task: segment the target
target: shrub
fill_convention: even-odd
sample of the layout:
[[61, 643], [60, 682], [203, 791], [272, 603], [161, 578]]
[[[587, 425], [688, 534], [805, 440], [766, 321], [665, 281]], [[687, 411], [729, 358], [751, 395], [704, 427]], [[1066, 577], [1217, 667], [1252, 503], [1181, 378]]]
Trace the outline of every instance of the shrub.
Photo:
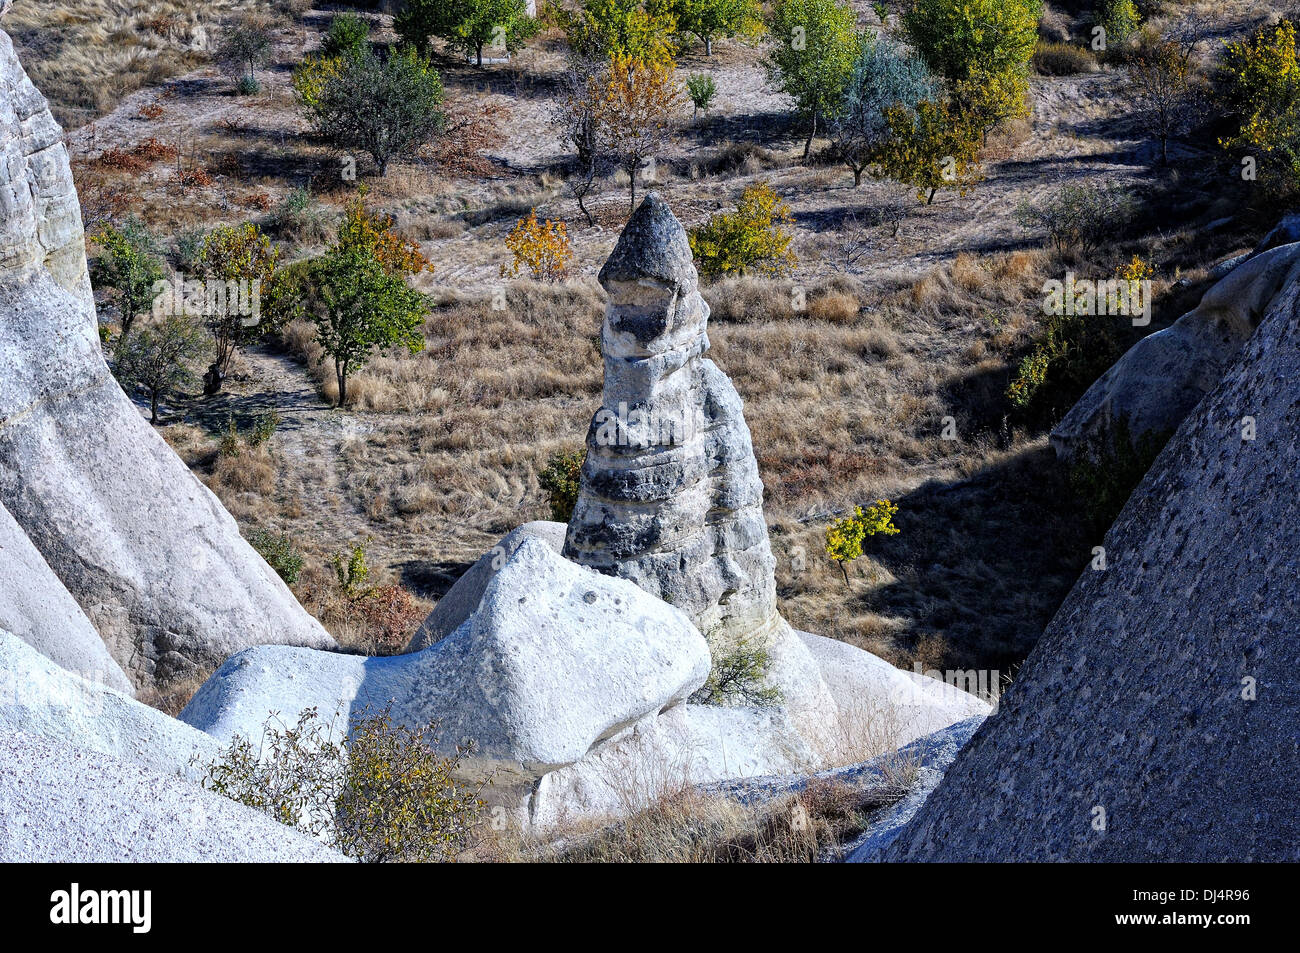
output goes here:
[[502, 265], [500, 271], [502, 276], [518, 276], [521, 266], [528, 269], [533, 279], [553, 282], [561, 279], [565, 276], [572, 253], [564, 223], [547, 220], [543, 223], [538, 222], [535, 208], [526, 217], [520, 220], [506, 238], [505, 243], [513, 255], [513, 261], [509, 267]]
[[1228, 43], [1224, 51], [1220, 93], [1223, 104], [1230, 110], [1237, 132], [1218, 141], [1223, 148], [1241, 152], [1257, 162], [1259, 182], [1278, 199], [1288, 201], [1300, 185], [1300, 63], [1297, 59], [1296, 30], [1292, 21], [1283, 20], [1276, 25], [1261, 27], [1247, 40]]
[[239, 95], [244, 96], [255, 95], [261, 92], [261, 84], [255, 77], [249, 76], [243, 76], [237, 81], [236, 88]]
[[276, 534], [264, 529], [258, 529], [249, 538], [250, 544], [287, 585], [292, 586], [297, 584], [304, 562], [304, 558], [294, 545], [291, 538], [286, 534]]
[[343, 57], [327, 57], [316, 55], [308, 55], [294, 68], [291, 79], [291, 86], [303, 107], [310, 112], [319, 107], [321, 93], [328, 82], [337, 78], [343, 62]]
[[1031, 351], [1022, 360], [1005, 393], [1013, 407], [1028, 421], [1035, 424], [1051, 424], [1072, 406], [1087, 388], [1119, 358], [1130, 342], [1131, 324], [1128, 316], [1064, 314], [1048, 314], [1045, 327]]
[[1037, 202], [1023, 202], [1016, 210], [1017, 221], [1025, 228], [1043, 228], [1051, 244], [1059, 251], [1077, 249], [1085, 253], [1094, 249], [1127, 223], [1133, 215], [1133, 199], [1128, 191], [1111, 183], [1088, 183], [1083, 185], [1067, 184], [1045, 199]]
[[690, 245], [701, 275], [708, 278], [744, 274], [752, 270], [771, 275], [779, 275], [793, 267], [797, 260], [791, 248], [792, 236], [786, 228], [794, 221], [787, 205], [766, 183], [759, 182], [743, 191], [734, 213], [718, 213], [705, 224], [691, 231], [689, 237]]
[[1035, 49], [1032, 62], [1037, 72], [1043, 75], [1056, 76], [1072, 75], [1092, 71], [1097, 64], [1090, 50], [1068, 43], [1040, 42]]
[[401, 585], [383, 585], [369, 588], [355, 604], [361, 618], [369, 643], [369, 655], [389, 655], [398, 653], [407, 645], [427, 613], [416, 601], [412, 594]]
[[861, 506], [857, 506], [853, 515], [836, 521], [826, 530], [826, 552], [842, 569], [847, 587], [849, 581], [845, 564], [861, 556], [866, 537], [879, 533], [885, 535], [896, 535], [900, 532], [891, 522], [899, 507], [885, 499], [879, 499], [865, 510]]
[[255, 419], [248, 438], [249, 445], [253, 447], [261, 446], [269, 441], [274, 434], [281, 421], [280, 415], [276, 410], [271, 410], [258, 415]]
[[316, 708], [308, 708], [290, 726], [272, 718], [256, 743], [239, 735], [209, 764], [203, 767], [202, 786], [326, 842], [347, 855], [366, 862], [423, 862], [452, 860], [463, 847], [484, 806], [477, 793], [466, 790], [454, 779], [465, 752], [458, 748], [451, 757], [435, 754], [436, 726], [421, 731], [393, 723], [390, 708], [373, 714], [368, 711], [352, 722], [344, 740], [338, 741], [334, 725], [322, 721]]
[[366, 51], [371, 27], [369, 21], [353, 13], [345, 12], [336, 16], [331, 22], [330, 27], [321, 44], [321, 55], [327, 58], [358, 55]]
[[1098, 24], [1104, 28], [1107, 48], [1125, 45], [1137, 31], [1141, 21], [1140, 15], [1132, 0], [1102, 0], [1098, 17]]
[[539, 474], [539, 485], [548, 496], [552, 521], [566, 523], [571, 519], [579, 494], [581, 478], [581, 471], [585, 458], [585, 450], [564, 451], [551, 457], [546, 466]]
[[765, 707], [778, 705], [784, 700], [781, 690], [768, 684], [767, 677], [771, 664], [770, 652], [760, 646], [752, 646], [742, 638], [732, 650], [715, 658], [707, 681], [692, 699], [698, 703], [720, 705], [726, 704]]
[[364, 597], [368, 591], [365, 584], [370, 574], [370, 568], [363, 543], [356, 543], [349, 554], [337, 553], [331, 557], [330, 562], [335, 571], [339, 589], [344, 596], [354, 601]]
[[686, 82], [686, 90], [692, 102], [695, 115], [703, 111], [707, 111], [716, 95], [717, 87], [712, 75], [700, 73], [690, 75]]
[[240, 456], [242, 444], [238, 427], [233, 414], [228, 416], [227, 425], [219, 441], [218, 452], [218, 457], [234, 458]]

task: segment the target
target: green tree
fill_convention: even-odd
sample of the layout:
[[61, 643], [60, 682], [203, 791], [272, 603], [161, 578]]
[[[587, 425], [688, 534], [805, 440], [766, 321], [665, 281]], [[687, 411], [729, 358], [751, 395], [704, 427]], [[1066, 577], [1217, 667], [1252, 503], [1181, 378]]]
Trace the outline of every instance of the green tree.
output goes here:
[[1105, 30], [1106, 42], [1108, 48], [1111, 44], [1123, 45], [1132, 37], [1140, 25], [1141, 17], [1132, 0], [1103, 0], [1098, 17], [1098, 23]]
[[453, 48], [475, 54], [477, 65], [482, 66], [484, 47], [502, 48], [512, 53], [538, 32], [537, 21], [528, 15], [525, 0], [410, 0], [406, 8], [395, 17], [394, 26], [399, 36], [422, 52], [427, 51], [430, 37], [437, 36], [447, 41]]
[[354, 13], [345, 12], [338, 15], [332, 20], [328, 31], [321, 44], [321, 55], [326, 58], [331, 58], [363, 54], [368, 49], [369, 37], [371, 27], [369, 21]]
[[771, 83], [793, 98], [798, 112], [809, 125], [803, 155], [807, 158], [820, 120], [837, 112], [850, 76], [859, 45], [856, 30], [856, 17], [851, 7], [836, 0], [777, 0], [768, 22], [768, 30], [775, 42], [767, 63]]
[[375, 353], [388, 347], [403, 346], [413, 353], [422, 349], [424, 343], [421, 331], [427, 312], [427, 303], [423, 295], [408, 286], [404, 275], [388, 271], [370, 248], [355, 246], [334, 246], [320, 259], [315, 270], [320, 296], [320, 307], [313, 312], [318, 342], [323, 350], [321, 361], [327, 356], [332, 359], [338, 388], [338, 407], [346, 405], [348, 376], [364, 366]]
[[964, 196], [980, 179], [978, 156], [980, 131], [949, 102], [921, 101], [914, 110], [898, 104], [885, 111], [890, 133], [878, 153], [873, 175], [914, 187], [919, 201], [930, 205], [939, 189], [950, 188]]
[[1041, 0], [912, 0], [902, 11], [902, 25], [911, 43], [934, 72], [954, 82], [969, 79], [976, 71], [998, 76], [1009, 70], [1023, 69], [1030, 59], [1037, 41], [1037, 26], [1042, 10]]
[[796, 259], [790, 248], [792, 237], [788, 229], [793, 220], [787, 204], [765, 183], [759, 182], [744, 190], [734, 213], [720, 213], [689, 233], [689, 241], [700, 275], [710, 278], [756, 270], [769, 275], [779, 275], [794, 266]]
[[124, 339], [129, 333], [137, 316], [149, 309], [157, 293], [155, 286], [165, 276], [156, 240], [138, 219], [130, 218], [119, 229], [108, 224], [92, 237], [101, 252], [91, 263], [91, 274], [95, 285], [115, 290], [120, 317], [121, 335]]
[[137, 385], [149, 394], [152, 424], [158, 422], [158, 406], [160, 399], [197, 380], [190, 364], [204, 353], [205, 338], [200, 328], [182, 315], [170, 315], [159, 322], [145, 325], [131, 335], [121, 337], [114, 352], [113, 372], [126, 390]]
[[342, 151], [357, 150], [369, 154], [383, 177], [392, 159], [413, 155], [420, 147], [435, 138], [445, 127], [442, 82], [428, 60], [408, 47], [381, 58], [371, 51], [341, 60], [337, 68], [323, 78], [315, 101], [303, 101], [317, 132]]
[[693, 35], [704, 44], [706, 55], [712, 55], [712, 41], [719, 37], [757, 37], [763, 30], [762, 16], [757, 0], [673, 0], [671, 9], [680, 33]]
[[897, 105], [913, 111], [921, 101], [933, 98], [938, 93], [937, 84], [921, 59], [883, 37], [867, 34], [862, 40], [843, 99], [830, 125], [831, 139], [841, 159], [853, 173], [855, 188], [860, 184], [863, 172], [876, 161], [878, 152], [890, 135], [890, 127], [884, 111]]

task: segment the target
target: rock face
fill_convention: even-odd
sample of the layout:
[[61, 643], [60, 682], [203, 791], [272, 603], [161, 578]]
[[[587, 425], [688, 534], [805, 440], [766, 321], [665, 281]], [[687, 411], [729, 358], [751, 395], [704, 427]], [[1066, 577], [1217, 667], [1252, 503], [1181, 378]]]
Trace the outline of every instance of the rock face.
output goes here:
[[14, 634], [65, 669], [129, 694], [134, 693], [130, 681], [111, 656], [103, 641], [70, 594], [4, 507], [0, 504], [0, 567], [4, 568], [0, 582], [0, 629]]
[[49, 863], [340, 862], [347, 859], [266, 815], [176, 777], [145, 766], [23, 732], [0, 732], [0, 863]]
[[1231, 271], [1205, 294], [1199, 306], [1165, 329], [1140, 340], [1094, 383], [1052, 432], [1051, 439], [1061, 459], [1103, 458], [1113, 453], [1119, 422], [1126, 422], [1131, 441], [1137, 441], [1147, 434], [1167, 436], [1218, 382], [1256, 328], [1278, 293], [1300, 275], [1300, 244], [1286, 244], [1263, 251]]
[[740, 399], [727, 377], [704, 355], [710, 346], [706, 331], [709, 307], [701, 298], [686, 233], [661, 197], [651, 192], [635, 212], [598, 277], [610, 297], [602, 331], [604, 382], [602, 401], [589, 429], [579, 497], [569, 524], [564, 555], [601, 572], [627, 579], [687, 613], [716, 649], [743, 637], [759, 643], [779, 627], [771, 553], [762, 508], [763, 492]]
[[521, 525], [502, 538], [498, 544], [479, 558], [443, 596], [415, 633], [407, 647], [406, 652], [419, 651], [441, 640], [452, 633], [476, 611], [490, 582], [524, 541], [530, 538], [538, 539], [558, 553], [562, 550], [566, 529], [565, 524], [545, 521], [535, 521]]
[[469, 770], [530, 780], [578, 760], [599, 742], [648, 716], [680, 703], [703, 684], [710, 666], [707, 645], [685, 616], [621, 580], [607, 578], [566, 561], [538, 539], [526, 538], [488, 586], [478, 610], [451, 635], [418, 654], [372, 659], [282, 648], [253, 648], [234, 657], [203, 686], [180, 716], [182, 720], [222, 739], [258, 733], [273, 709], [289, 720], [313, 705], [326, 717], [335, 712], [354, 716], [391, 703], [394, 720], [415, 727], [439, 726], [443, 748], [471, 740], [477, 745]]
[[102, 357], [87, 271], [80, 213], [61, 132], [16, 59], [9, 36], [0, 31], [0, 369], [0, 500], [101, 634], [114, 658], [138, 684], [188, 675], [252, 644], [283, 643], [328, 647], [334, 642], [300, 607], [276, 575], [242, 539], [233, 520], [144, 420], [113, 379]]
[[163, 774], [193, 776], [217, 755], [219, 746], [215, 739], [124, 694], [66, 671], [11, 634], [0, 630], [0, 733], [16, 731], [39, 735], [82, 750], [98, 752], [121, 760], [136, 762]]
[[[1295, 480], [1300, 470], [1300, 283], [1288, 284], [1223, 380], [1183, 423], [1125, 507], [1105, 540], [1109, 569], [1084, 572], [994, 713], [965, 748], [914, 821], [886, 854], [887, 859], [958, 861], [1294, 861], [1300, 858], [1300, 814], [1294, 808], [1300, 758], [1300, 682], [1300, 563], [1293, 530], [1300, 522]], [[1243, 441], [1241, 420], [1256, 418], [1256, 439]]]

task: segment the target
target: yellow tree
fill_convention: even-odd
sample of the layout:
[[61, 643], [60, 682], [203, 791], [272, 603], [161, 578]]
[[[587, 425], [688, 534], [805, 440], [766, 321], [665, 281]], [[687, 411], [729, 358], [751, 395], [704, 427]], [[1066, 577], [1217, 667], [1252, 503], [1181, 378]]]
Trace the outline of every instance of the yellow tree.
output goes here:
[[845, 564], [861, 556], [866, 537], [877, 534], [896, 535], [900, 532], [891, 522], [899, 507], [886, 499], [879, 499], [865, 510], [861, 506], [857, 506], [853, 515], [836, 521], [826, 530], [826, 553], [840, 566], [847, 586], [849, 582]]
[[685, 100], [681, 87], [674, 79], [672, 66], [666, 63], [642, 62], [615, 53], [611, 58], [608, 71], [603, 79], [603, 93], [595, 107], [596, 122], [608, 151], [615, 157], [618, 165], [629, 177], [630, 211], [635, 209], [636, 177], [642, 166], [664, 144], [678, 118]]
[[565, 223], [547, 220], [543, 223], [538, 221], [535, 208], [527, 216], [520, 220], [506, 238], [506, 244], [513, 254], [514, 258], [510, 266], [502, 265], [500, 271], [502, 276], [517, 277], [521, 267], [527, 267], [535, 280], [555, 282], [565, 277], [572, 254]]

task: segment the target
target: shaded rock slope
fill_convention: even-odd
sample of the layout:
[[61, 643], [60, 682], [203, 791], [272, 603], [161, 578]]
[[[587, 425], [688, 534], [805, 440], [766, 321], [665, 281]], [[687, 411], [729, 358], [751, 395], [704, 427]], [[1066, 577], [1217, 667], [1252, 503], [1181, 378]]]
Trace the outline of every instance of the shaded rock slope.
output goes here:
[[137, 685], [189, 675], [251, 644], [284, 643], [330, 647], [334, 641], [300, 606], [271, 569], [241, 538], [234, 520], [149, 426], [112, 377], [101, 353], [87, 267], [79, 206], [60, 129], [17, 60], [9, 37], [0, 31], [0, 502], [18, 523]]
[[[1294, 798], [1300, 777], [1300, 594], [1300, 500], [1294, 488], [1300, 469], [1300, 285], [1293, 281], [1280, 293], [1234, 365], [1179, 429], [1128, 502], [1105, 540], [1108, 569], [1083, 573], [1015, 681], [908, 828], [886, 852], [886, 859], [957, 861], [1159, 861], [1300, 860], [1300, 817]], [[1242, 439], [1246, 417], [1254, 418], [1254, 439]]]

